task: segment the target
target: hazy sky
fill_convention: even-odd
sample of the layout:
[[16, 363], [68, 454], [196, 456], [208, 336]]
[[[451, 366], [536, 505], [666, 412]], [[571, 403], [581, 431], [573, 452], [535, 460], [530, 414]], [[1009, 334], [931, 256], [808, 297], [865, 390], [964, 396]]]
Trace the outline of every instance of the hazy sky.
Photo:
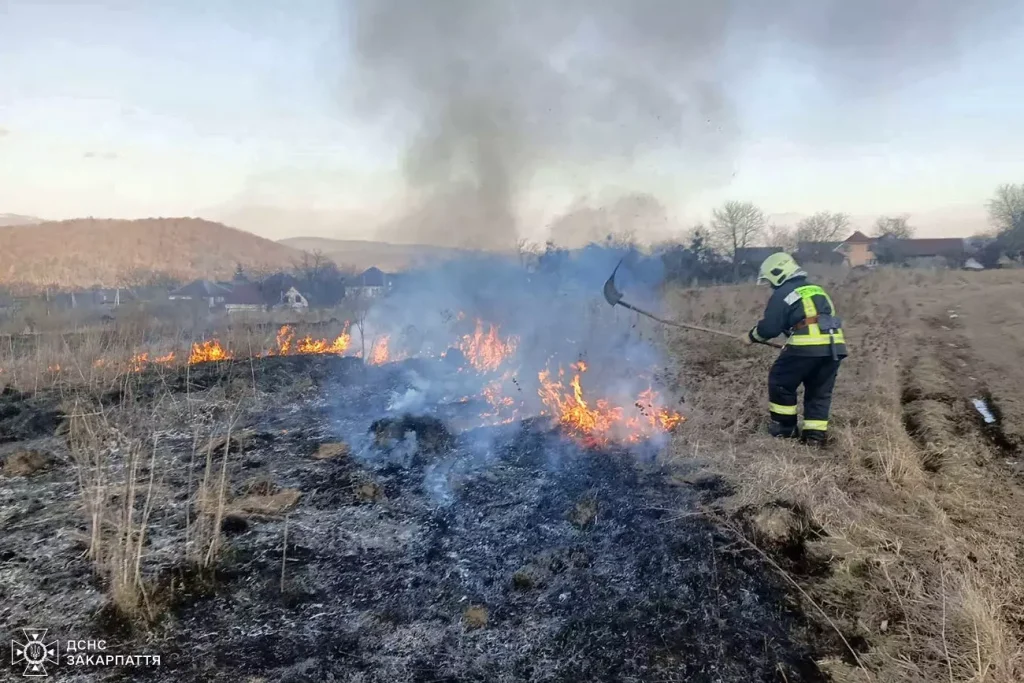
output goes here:
[[[372, 215], [401, 203], [402, 154], [410, 131], [400, 117], [371, 121], [353, 114], [347, 72], [350, 15], [345, 3], [326, 0], [107, 0], [0, 0], [0, 212], [59, 218], [87, 215], [114, 217], [197, 215], [226, 219], [271, 237], [316, 233], [341, 237], [363, 237], [351, 215]], [[553, 209], [581, 191], [600, 192], [609, 187], [653, 190], [677, 213], [698, 216], [726, 198], [750, 199], [771, 213], [840, 210], [856, 214], [928, 211], [948, 206], [982, 205], [997, 184], [1024, 180], [1024, 0], [1000, 21], [1001, 30], [965, 35], [966, 49], [902, 87], [867, 96], [825, 84], [784, 45], [758, 53], [755, 67], [730, 71], [726, 90], [735, 107], [734, 120], [708, 123], [736, 127], [730, 154], [712, 169], [669, 147], [624, 165], [543, 168], [535, 177], [528, 196], [534, 207]], [[741, 45], [728, 63], [745, 59]]]

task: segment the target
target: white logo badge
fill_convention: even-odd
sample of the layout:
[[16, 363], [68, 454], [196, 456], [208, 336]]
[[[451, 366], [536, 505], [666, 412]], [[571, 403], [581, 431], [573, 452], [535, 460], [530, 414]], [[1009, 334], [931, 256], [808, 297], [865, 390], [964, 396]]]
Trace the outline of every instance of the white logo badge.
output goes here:
[[23, 676], [28, 677], [47, 677], [48, 673], [45, 667], [46, 664], [58, 664], [59, 654], [59, 640], [47, 644], [44, 639], [48, 629], [27, 629], [22, 629], [25, 637], [24, 643], [13, 639], [11, 646], [11, 665], [25, 664]]

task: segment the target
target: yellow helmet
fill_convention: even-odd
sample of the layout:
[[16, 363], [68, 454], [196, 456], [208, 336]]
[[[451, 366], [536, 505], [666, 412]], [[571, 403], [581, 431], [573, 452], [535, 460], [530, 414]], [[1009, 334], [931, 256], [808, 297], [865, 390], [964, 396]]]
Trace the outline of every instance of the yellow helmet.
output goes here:
[[805, 274], [791, 255], [783, 252], [779, 252], [771, 255], [764, 260], [759, 269], [758, 283], [767, 282], [775, 288], [795, 276]]

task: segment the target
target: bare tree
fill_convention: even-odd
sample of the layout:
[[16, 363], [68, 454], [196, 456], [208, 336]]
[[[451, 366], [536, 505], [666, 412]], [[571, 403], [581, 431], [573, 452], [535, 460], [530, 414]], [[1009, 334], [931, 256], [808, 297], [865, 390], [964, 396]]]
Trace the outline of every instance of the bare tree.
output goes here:
[[754, 203], [746, 202], [730, 201], [714, 211], [710, 227], [715, 240], [728, 255], [737, 267], [736, 254], [739, 249], [747, 248], [757, 240], [764, 231], [766, 224], [766, 218], [763, 212]]
[[296, 278], [302, 282], [310, 284], [318, 282], [326, 269], [334, 266], [333, 262], [320, 250], [314, 250], [312, 251], [303, 251], [301, 256], [294, 264], [293, 268]]
[[997, 188], [995, 195], [988, 203], [989, 220], [998, 231], [998, 242], [1001, 247], [1011, 254], [1019, 254], [1024, 251], [1024, 184], [1015, 185], [1007, 184]]
[[294, 276], [307, 297], [311, 297], [310, 301], [311, 305], [315, 302], [319, 305], [336, 305], [343, 296], [344, 286], [344, 275], [337, 265], [321, 251], [317, 250], [309, 252], [304, 252], [299, 260], [295, 262], [293, 268]]
[[797, 247], [797, 235], [787, 226], [773, 224], [769, 224], [765, 230], [764, 241], [766, 246], [773, 247], [777, 247], [789, 252], [795, 251]]
[[848, 214], [823, 211], [817, 213], [802, 220], [797, 224], [796, 237], [797, 242], [832, 242], [839, 241], [847, 236], [850, 228], [850, 222]]
[[888, 237], [894, 239], [909, 239], [913, 236], [914, 228], [909, 225], [909, 214], [905, 214], [896, 217], [882, 216], [876, 220], [874, 231], [875, 237]]
[[996, 191], [995, 196], [988, 202], [987, 206], [991, 223], [1001, 232], [1012, 230], [1018, 230], [1024, 227], [1024, 183], [1018, 185], [1008, 184], [1000, 186]]
[[352, 320], [352, 326], [358, 329], [360, 340], [360, 356], [365, 364], [367, 361], [365, 331], [365, 323], [372, 303], [371, 298], [365, 294], [362, 288], [358, 287], [346, 288], [345, 305], [346, 309]]

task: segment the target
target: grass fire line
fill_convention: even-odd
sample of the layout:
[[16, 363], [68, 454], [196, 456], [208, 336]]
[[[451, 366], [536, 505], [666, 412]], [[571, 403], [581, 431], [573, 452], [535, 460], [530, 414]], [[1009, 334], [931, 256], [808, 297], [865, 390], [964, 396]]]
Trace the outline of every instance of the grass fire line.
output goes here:
[[[589, 446], [607, 445], [612, 442], [635, 443], [656, 434], [670, 431], [684, 420], [682, 414], [662, 406], [659, 394], [649, 387], [634, 398], [629, 406], [617, 405], [605, 397], [589, 400], [585, 397], [581, 379], [587, 368], [586, 362], [579, 361], [571, 365], [573, 375], [569, 379], [561, 367], [553, 377], [551, 369], [537, 371], [538, 393], [542, 406], [538, 414], [548, 416], [568, 434]], [[530, 412], [524, 402], [504, 392], [504, 388], [518, 373], [505, 367], [514, 361], [518, 342], [514, 336], [503, 337], [498, 326], [477, 320], [474, 332], [459, 337], [452, 346], [463, 354], [467, 364], [460, 371], [484, 374], [506, 370], [500, 377], [486, 384], [480, 392], [491, 408], [480, 416], [485, 423], [508, 423]], [[264, 357], [278, 355], [330, 354], [347, 355], [351, 345], [351, 336], [347, 331], [333, 340], [304, 338], [296, 341], [292, 328], [284, 327], [278, 332], [276, 348], [259, 355]], [[235, 357], [215, 340], [194, 346], [189, 360], [191, 364], [229, 359]], [[405, 359], [405, 354], [392, 354], [389, 349], [390, 335], [383, 335], [372, 343], [367, 362], [374, 366]]]
[[[483, 424], [509, 423], [528, 415], [548, 416], [565, 433], [583, 444], [594, 447], [617, 443], [634, 443], [672, 430], [684, 420], [681, 414], [664, 406], [660, 394], [651, 387], [618, 403], [607, 397], [585, 392], [583, 378], [589, 366], [581, 360], [570, 364], [570, 374], [561, 366], [536, 370], [538, 406], [515, 396], [520, 393], [510, 386], [526, 370], [515, 366], [520, 340], [514, 335], [502, 335], [500, 327], [477, 319], [472, 332], [456, 336], [449, 347], [461, 353], [465, 363], [458, 372], [498, 376], [482, 385], [480, 396], [490, 407], [479, 415]], [[327, 355], [360, 357], [361, 353], [353, 342], [350, 323], [346, 321], [340, 334], [332, 339], [297, 335], [294, 326], [284, 325], [278, 330], [272, 347], [250, 353], [254, 359], [280, 356]], [[222, 344], [219, 339], [213, 338], [193, 343], [185, 361], [189, 365], [244, 359], [244, 355]], [[102, 358], [93, 362], [94, 368], [117, 367], [128, 373], [140, 373], [148, 368], [176, 364], [182, 356], [172, 351], [159, 356], [138, 351], [125, 364]], [[366, 363], [380, 365], [410, 358], [409, 354], [393, 349], [391, 342], [392, 334], [381, 334], [370, 341]], [[448, 351], [439, 354], [419, 353], [418, 358], [444, 357]], [[60, 364], [49, 368], [55, 375], [63, 372]], [[462, 321], [467, 317], [461, 311], [455, 320]]]

